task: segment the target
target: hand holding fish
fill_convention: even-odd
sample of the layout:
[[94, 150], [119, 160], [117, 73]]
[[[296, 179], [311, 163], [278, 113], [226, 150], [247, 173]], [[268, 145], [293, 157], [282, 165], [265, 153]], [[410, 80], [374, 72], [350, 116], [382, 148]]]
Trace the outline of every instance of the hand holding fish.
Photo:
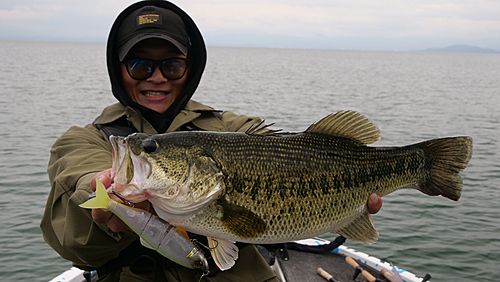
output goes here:
[[369, 196], [367, 204], [367, 209], [370, 214], [376, 214], [381, 208], [383, 203], [381, 198], [378, 194], [374, 193], [373, 193]]
[[103, 184], [98, 179], [94, 180], [96, 189], [94, 196], [79, 206], [83, 208], [92, 209], [107, 209], [129, 226], [130, 230], [140, 236], [142, 244], [146, 247], [155, 250], [167, 258], [185, 267], [199, 270], [203, 277], [210, 273], [208, 263], [202, 251], [190, 241], [188, 237], [184, 235], [185, 230], [179, 230], [164, 220], [152, 214], [147, 211], [126, 205], [111, 199]]
[[[92, 216], [94, 221], [98, 223], [102, 223], [107, 225], [113, 232], [119, 232], [127, 230], [132, 231], [123, 221], [114, 214], [108, 210], [104, 209], [96, 208], [98, 209], [92, 209]], [[97, 173], [91, 181], [91, 189], [96, 192], [96, 179], [100, 180], [106, 188], [110, 187], [113, 182], [113, 179], [111, 173], [111, 169], [108, 169], [101, 172]], [[145, 201], [134, 204], [136, 208], [142, 209], [154, 214], [154, 210], [151, 206], [150, 201]], [[120, 202], [119, 199], [110, 195], [116, 201]]]

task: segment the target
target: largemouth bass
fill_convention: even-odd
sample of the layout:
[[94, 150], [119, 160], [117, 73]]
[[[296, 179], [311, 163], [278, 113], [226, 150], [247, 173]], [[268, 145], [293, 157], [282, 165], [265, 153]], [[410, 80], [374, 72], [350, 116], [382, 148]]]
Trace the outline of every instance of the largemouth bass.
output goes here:
[[337, 233], [356, 242], [374, 243], [379, 237], [365, 204], [371, 192], [383, 196], [402, 188], [414, 188], [430, 196], [441, 195], [455, 201], [460, 198], [462, 187], [460, 173], [467, 165], [472, 153], [472, 139], [468, 137], [454, 137], [431, 140], [403, 147], [378, 147], [366, 146], [380, 140], [379, 130], [372, 122], [360, 114], [352, 111], [342, 111], [324, 118], [303, 132], [293, 133], [276, 133], [259, 126], [244, 133], [176, 132], [159, 135], [135, 134], [125, 137], [111, 137], [114, 150], [115, 190], [127, 199], [135, 202], [149, 200], [159, 215], [174, 226], [181, 226], [191, 232], [207, 236], [222, 270], [232, 267], [227, 253], [235, 253], [230, 241], [253, 243], [278, 243], [308, 238], [330, 232]]

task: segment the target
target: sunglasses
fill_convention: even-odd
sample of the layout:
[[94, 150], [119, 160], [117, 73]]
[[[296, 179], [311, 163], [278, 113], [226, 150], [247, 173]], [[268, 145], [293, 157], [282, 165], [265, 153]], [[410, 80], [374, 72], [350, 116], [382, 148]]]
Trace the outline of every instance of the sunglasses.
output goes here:
[[185, 58], [170, 58], [162, 60], [153, 60], [147, 59], [133, 58], [131, 59], [126, 59], [121, 62], [124, 63], [131, 78], [138, 80], [143, 80], [148, 78], [152, 76], [157, 66], [160, 66], [160, 70], [164, 77], [171, 80], [176, 80], [182, 78], [186, 72], [189, 60]]

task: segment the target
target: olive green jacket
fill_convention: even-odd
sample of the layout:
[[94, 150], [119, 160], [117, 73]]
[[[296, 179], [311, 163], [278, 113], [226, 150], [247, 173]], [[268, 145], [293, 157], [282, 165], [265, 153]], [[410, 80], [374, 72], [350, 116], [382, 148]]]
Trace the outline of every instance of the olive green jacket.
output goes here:
[[[119, 252], [132, 243], [138, 237], [135, 233], [127, 231], [115, 233], [109, 229], [106, 225], [93, 222], [90, 210], [81, 208], [78, 205], [86, 201], [91, 192], [90, 181], [99, 172], [111, 168], [112, 164], [112, 149], [107, 136], [92, 124], [88, 124], [84, 127], [72, 127], [57, 140], [51, 149], [48, 170], [49, 179], [52, 187], [47, 202], [44, 214], [40, 225], [45, 241], [64, 258], [73, 262], [75, 266], [88, 270], [100, 267], [108, 261], [118, 256]], [[237, 115], [231, 112], [223, 112], [219, 117], [214, 114], [214, 109], [191, 100], [181, 112], [176, 116], [168, 130], [170, 132], [179, 130], [184, 124], [191, 123], [202, 130], [222, 132], [239, 132], [244, 131], [254, 124], [260, 122], [260, 118]], [[135, 110], [117, 103], [104, 109], [101, 115], [94, 123], [99, 124], [105, 124], [116, 120], [125, 115], [135, 128], [141, 128], [141, 119]], [[272, 270], [268, 269], [255, 274], [255, 250], [254, 246], [249, 246], [245, 252], [252, 261], [251, 266], [254, 270], [247, 275], [256, 274], [257, 279], [247, 281], [265, 281], [273, 276]], [[143, 118], [142, 126], [145, 133], [156, 134], [155, 129]], [[234, 269], [243, 269], [240, 265], [245, 263], [245, 256], [240, 256]], [[220, 273], [226, 275], [231, 275], [231, 270]]]

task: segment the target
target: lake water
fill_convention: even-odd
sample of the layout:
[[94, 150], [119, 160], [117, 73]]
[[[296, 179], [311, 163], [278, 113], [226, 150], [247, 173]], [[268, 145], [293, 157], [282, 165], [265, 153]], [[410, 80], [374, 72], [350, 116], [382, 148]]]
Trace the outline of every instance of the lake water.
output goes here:
[[[287, 131], [300, 131], [329, 113], [347, 109], [357, 110], [373, 120], [381, 131], [382, 139], [376, 145], [404, 145], [443, 136], [470, 135], [474, 140], [474, 152], [469, 167], [462, 173], [464, 185], [462, 197], [457, 203], [441, 197], [430, 197], [413, 190], [399, 191], [385, 197], [383, 209], [372, 218], [380, 234], [380, 240], [371, 246], [349, 242], [345, 244], [393, 263], [420, 276], [430, 272], [433, 281], [496, 281], [500, 272], [500, 194], [498, 187], [500, 178], [500, 54], [459, 54], [240, 48], [208, 47], [209, 59], [206, 72], [195, 98], [216, 108], [231, 110], [237, 113], [259, 116]], [[92, 121], [105, 106], [115, 102], [110, 90], [105, 63], [105, 44], [14, 41], [0, 41], [0, 132], [0, 277], [0, 281], [48, 281], [72, 265], [62, 259], [44, 242], [38, 226], [50, 188], [46, 171], [50, 147], [56, 139], [72, 125], [82, 126]]]

